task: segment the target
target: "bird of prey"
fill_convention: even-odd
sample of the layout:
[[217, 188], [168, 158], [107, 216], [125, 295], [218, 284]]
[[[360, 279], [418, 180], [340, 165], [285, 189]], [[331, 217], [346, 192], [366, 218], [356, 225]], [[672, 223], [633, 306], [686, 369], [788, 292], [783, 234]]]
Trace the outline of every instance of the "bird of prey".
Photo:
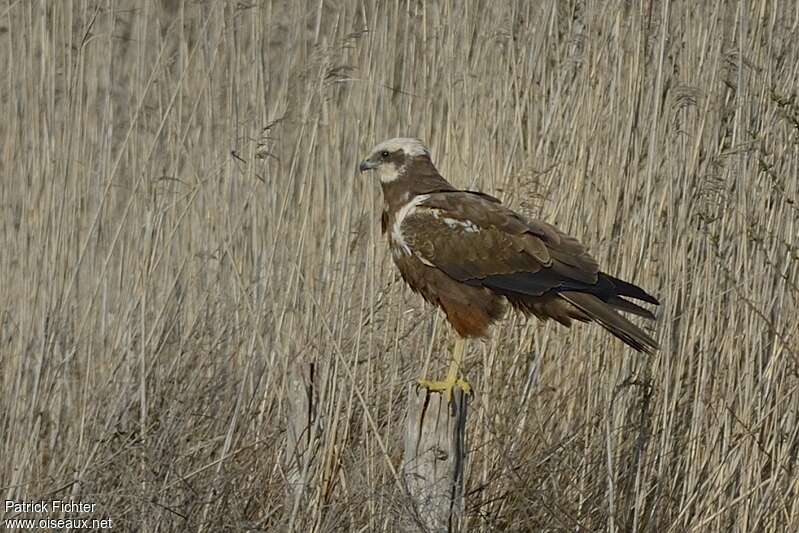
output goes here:
[[457, 386], [470, 393], [472, 387], [459, 376], [466, 338], [485, 337], [489, 326], [502, 317], [507, 303], [515, 310], [542, 320], [553, 319], [567, 327], [574, 321], [595, 322], [636, 350], [650, 353], [658, 348], [657, 341], [617, 312], [630, 313], [653, 321], [655, 315], [627, 298], [658, 305], [659, 301], [639, 287], [600, 271], [598, 264], [578, 241], [546, 222], [526, 219], [487, 194], [457, 189], [441, 176], [432, 162], [430, 151], [419, 139], [395, 138], [379, 143], [359, 166], [361, 172], [375, 170], [383, 191], [382, 229], [387, 238], [393, 259], [405, 282], [428, 302], [441, 308], [458, 335], [447, 377], [439, 381], [420, 380], [420, 385], [432, 391], [444, 392], [451, 401], [453, 388]]

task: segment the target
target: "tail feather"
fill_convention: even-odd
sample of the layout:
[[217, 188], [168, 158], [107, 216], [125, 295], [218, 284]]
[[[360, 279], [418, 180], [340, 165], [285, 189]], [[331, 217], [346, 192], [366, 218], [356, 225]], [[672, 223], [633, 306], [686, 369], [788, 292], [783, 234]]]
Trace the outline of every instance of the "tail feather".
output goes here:
[[611, 296], [604, 302], [606, 303], [615, 309], [620, 311], [634, 314], [650, 320], [655, 320], [655, 315], [650, 311], [641, 307], [634, 303], [617, 296]]
[[609, 332], [633, 348], [641, 352], [652, 353], [659, 348], [658, 343], [640, 328], [616, 312], [610, 303], [606, 303], [591, 294], [575, 292], [563, 292], [558, 295], [589, 316], [593, 320], [597, 322]]
[[473, 283], [489, 288], [495, 293], [506, 297], [513, 307], [526, 314], [533, 314], [542, 320], [553, 319], [568, 327], [573, 319], [597, 322], [609, 332], [636, 350], [651, 353], [658, 349], [658, 343], [637, 326], [617, 312], [630, 313], [652, 321], [656, 318], [652, 312], [632, 302], [628, 298], [658, 305], [658, 300], [638, 286], [601, 272], [597, 276], [596, 283], [592, 284], [563, 275], [562, 267], [532, 272], [518, 272], [488, 276]]

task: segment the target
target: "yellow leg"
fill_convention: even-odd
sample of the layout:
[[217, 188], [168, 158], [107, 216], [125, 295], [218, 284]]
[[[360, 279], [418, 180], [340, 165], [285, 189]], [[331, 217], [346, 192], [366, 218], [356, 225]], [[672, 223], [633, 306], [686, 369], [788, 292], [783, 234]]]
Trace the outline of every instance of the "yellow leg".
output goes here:
[[437, 392], [444, 393], [448, 402], [451, 402], [453, 397], [453, 390], [456, 386], [461, 388], [465, 393], [470, 394], [472, 391], [472, 387], [467, 381], [457, 378], [462, 368], [463, 356], [465, 349], [465, 339], [458, 337], [452, 352], [452, 358], [445, 380], [437, 381], [422, 379], [418, 382], [420, 386], [432, 392]]

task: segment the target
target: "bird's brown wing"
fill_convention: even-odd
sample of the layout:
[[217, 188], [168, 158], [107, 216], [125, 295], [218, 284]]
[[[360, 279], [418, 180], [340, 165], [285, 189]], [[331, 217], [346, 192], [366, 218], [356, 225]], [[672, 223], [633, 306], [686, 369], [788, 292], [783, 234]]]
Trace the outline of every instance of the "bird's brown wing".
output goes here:
[[651, 312], [621, 297], [626, 296], [654, 303], [658, 301], [639, 288], [600, 272], [596, 262], [579, 242], [551, 225], [540, 221], [528, 221], [500, 203], [466, 191], [432, 193], [403, 219], [399, 229], [403, 240], [411, 251], [425, 263], [441, 270], [451, 277], [466, 284], [482, 286], [504, 296], [517, 308], [544, 318], [554, 318], [568, 326], [570, 319], [595, 320], [636, 349], [648, 351], [656, 346], [656, 342], [634, 325], [616, 313], [614, 309], [653, 318]]
[[491, 279], [499, 288], [512, 283], [514, 274], [525, 273], [524, 280], [517, 279], [530, 294], [540, 295], [554, 288], [567, 287], [569, 281], [589, 285], [597, 284], [599, 272], [597, 263], [577, 240], [566, 235], [550, 224], [538, 221], [528, 221], [501, 204], [470, 192], [459, 191], [432, 194], [404, 219], [400, 228], [403, 238], [418, 256], [462, 282]]

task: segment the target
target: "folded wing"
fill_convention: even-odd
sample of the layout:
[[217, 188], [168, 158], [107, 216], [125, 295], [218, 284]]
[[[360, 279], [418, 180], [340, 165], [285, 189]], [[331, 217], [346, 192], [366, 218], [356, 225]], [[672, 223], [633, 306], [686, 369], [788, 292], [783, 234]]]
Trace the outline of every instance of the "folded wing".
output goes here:
[[597, 322], [610, 332], [637, 350], [650, 352], [657, 348], [657, 343], [639, 328], [620, 315], [616, 311], [628, 312], [650, 319], [654, 318], [651, 312], [626, 299], [631, 298], [654, 304], [659, 302], [639, 287], [601, 272], [596, 262], [578, 241], [545, 222], [526, 220], [491, 197], [463, 191], [433, 193], [404, 218], [399, 229], [410, 250], [425, 263], [441, 270], [454, 279], [466, 284], [485, 287], [505, 297], [516, 309], [543, 319], [552, 318], [568, 326], [572, 319]]

